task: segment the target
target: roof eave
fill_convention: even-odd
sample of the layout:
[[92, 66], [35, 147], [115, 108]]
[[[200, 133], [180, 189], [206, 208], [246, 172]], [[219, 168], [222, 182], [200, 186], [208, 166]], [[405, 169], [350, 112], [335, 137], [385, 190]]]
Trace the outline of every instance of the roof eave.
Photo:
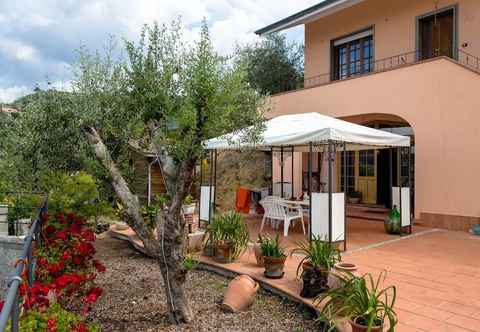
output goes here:
[[324, 17], [332, 14], [338, 11], [354, 5], [365, 0], [324, 0], [324, 1], [294, 14], [269, 25], [263, 28], [256, 30], [254, 33], [261, 36], [266, 35], [299, 25], [313, 21], [321, 17]]

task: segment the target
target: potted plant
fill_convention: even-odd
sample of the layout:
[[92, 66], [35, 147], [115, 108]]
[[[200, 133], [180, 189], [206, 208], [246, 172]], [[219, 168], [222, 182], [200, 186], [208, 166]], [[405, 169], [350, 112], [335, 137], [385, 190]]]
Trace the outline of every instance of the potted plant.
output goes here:
[[303, 281], [303, 287], [300, 294], [302, 297], [311, 298], [328, 289], [328, 279], [330, 271], [334, 266], [334, 265], [341, 260], [340, 252], [335, 244], [328, 241], [325, 241], [319, 237], [313, 236], [313, 240], [302, 242], [297, 244], [298, 247], [292, 250], [291, 254], [298, 253], [305, 255], [298, 265], [297, 270], [297, 278], [301, 268], [302, 270], [301, 276]]
[[348, 203], [353, 204], [358, 204], [361, 202], [362, 196], [362, 192], [358, 191], [352, 191], [348, 193], [347, 198]]
[[[241, 219], [241, 215], [233, 211], [215, 217], [210, 225], [208, 225], [206, 232], [208, 237], [206, 244], [214, 245], [215, 257], [217, 261], [224, 263], [233, 261], [244, 251], [248, 244], [249, 238], [248, 229]], [[206, 249], [204, 245], [204, 251]]]
[[263, 261], [265, 269], [264, 275], [268, 278], [277, 279], [282, 278], [284, 274], [283, 270], [286, 258], [283, 250], [280, 246], [279, 239], [278, 233], [274, 239], [264, 236], [259, 236], [260, 242], [261, 253], [263, 257]]
[[475, 235], [480, 235], [480, 224], [474, 224], [472, 227], [472, 233]]
[[393, 308], [396, 298], [396, 288], [392, 285], [381, 289], [380, 284], [385, 280], [385, 274], [381, 273], [376, 281], [374, 279], [371, 274], [367, 274], [362, 277], [356, 277], [352, 275], [345, 277], [341, 277], [341, 286], [337, 288], [333, 288], [319, 295], [314, 302], [321, 305], [322, 309], [319, 315], [319, 320], [328, 321], [331, 325], [331, 329], [341, 326], [341, 323], [347, 319], [352, 327], [352, 332], [379, 332], [384, 331], [386, 321], [388, 321], [388, 331], [394, 331], [395, 327], [398, 322], [397, 316]]
[[193, 215], [195, 211], [196, 203], [192, 195], [187, 195], [184, 200], [182, 208], [184, 215]]

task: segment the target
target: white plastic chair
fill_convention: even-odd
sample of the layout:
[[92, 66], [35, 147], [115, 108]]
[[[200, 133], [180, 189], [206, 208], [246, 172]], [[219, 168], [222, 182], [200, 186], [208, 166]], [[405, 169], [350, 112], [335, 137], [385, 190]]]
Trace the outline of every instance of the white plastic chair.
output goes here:
[[301, 205], [295, 205], [289, 204], [284, 201], [280, 198], [272, 196], [269, 196], [260, 201], [260, 203], [265, 210], [260, 229], [260, 234], [265, 226], [264, 225], [267, 220], [271, 221], [273, 226], [278, 229], [279, 222], [284, 221], [284, 236], [287, 237], [290, 224], [295, 220], [300, 219], [302, 225], [303, 233], [306, 234], [303, 216], [303, 211]]

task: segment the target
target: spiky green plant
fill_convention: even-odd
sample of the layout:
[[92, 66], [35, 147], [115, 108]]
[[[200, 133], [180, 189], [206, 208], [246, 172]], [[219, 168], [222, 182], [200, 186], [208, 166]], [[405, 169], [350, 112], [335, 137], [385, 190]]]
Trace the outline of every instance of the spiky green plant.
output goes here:
[[313, 236], [312, 241], [306, 241], [297, 243], [297, 247], [291, 251], [291, 255], [295, 253], [300, 253], [306, 255], [302, 259], [298, 265], [297, 270], [297, 277], [304, 262], [308, 262], [315, 268], [320, 268], [329, 271], [337, 262], [341, 261], [341, 257], [340, 252], [337, 248], [336, 244], [332, 243], [328, 241], [324, 240], [320, 237]]
[[338, 276], [341, 284], [340, 288], [331, 288], [326, 292], [322, 293], [315, 299], [314, 303], [318, 304], [322, 303], [322, 310], [319, 315], [319, 320], [325, 320], [332, 323], [330, 331], [338, 325], [342, 319], [348, 319], [366, 327], [368, 332], [375, 326], [383, 326], [387, 319], [389, 323], [388, 332], [393, 332], [398, 321], [396, 313], [393, 308], [396, 300], [396, 287], [392, 285], [382, 289], [380, 285], [385, 279], [386, 273], [382, 272], [376, 280], [368, 273], [361, 277], [355, 277], [353, 274], [349, 273], [344, 276]]
[[263, 236], [259, 235], [259, 241], [262, 254], [265, 257], [280, 258], [285, 257], [284, 251], [280, 246], [279, 235], [277, 234], [275, 238], [271, 238], [267, 236]]
[[215, 244], [220, 242], [229, 243], [231, 246], [231, 257], [228, 259], [234, 260], [244, 251], [247, 246], [249, 239], [249, 235], [247, 227], [241, 220], [241, 215], [233, 211], [231, 211], [214, 217], [211, 224], [207, 227], [208, 243]]

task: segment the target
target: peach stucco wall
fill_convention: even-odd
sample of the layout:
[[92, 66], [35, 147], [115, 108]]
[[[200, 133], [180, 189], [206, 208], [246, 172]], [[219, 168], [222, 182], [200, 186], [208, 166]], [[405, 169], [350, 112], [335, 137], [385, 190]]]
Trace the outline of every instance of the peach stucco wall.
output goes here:
[[478, 196], [480, 185], [480, 99], [477, 91], [480, 86], [480, 75], [465, 68], [446, 58], [439, 58], [433, 60], [385, 72], [342, 81], [323, 86], [278, 95], [271, 98], [271, 110], [269, 117], [293, 113], [316, 112], [331, 116], [338, 117], [372, 113], [387, 113], [397, 115], [408, 121], [414, 130], [416, 155], [415, 166], [415, 193], [416, 217], [423, 212], [476, 217], [480, 216], [480, 200]]
[[[416, 17], [434, 11], [436, 2], [439, 9], [453, 5], [458, 5], [458, 45], [459, 49], [480, 57], [480, 40], [478, 36], [480, 29], [480, 1], [476, 0], [367, 0], [330, 16], [325, 17], [305, 25], [305, 74], [306, 78], [330, 72], [330, 47], [332, 40], [371, 26], [374, 26], [374, 54], [376, 60], [385, 58], [415, 50]], [[460, 47], [464, 43], [468, 43], [468, 47]]]
[[[293, 161], [294, 173], [294, 177], [293, 188], [295, 197], [300, 197], [302, 192], [302, 181], [301, 177], [302, 157], [302, 152], [294, 152]], [[291, 182], [292, 176], [292, 161], [291, 156], [287, 156], [289, 157], [284, 157], [284, 177], [283, 175], [284, 182]], [[280, 181], [281, 177], [281, 169], [280, 162], [279, 153], [276, 153], [276, 157], [273, 158], [273, 181], [275, 182]]]

